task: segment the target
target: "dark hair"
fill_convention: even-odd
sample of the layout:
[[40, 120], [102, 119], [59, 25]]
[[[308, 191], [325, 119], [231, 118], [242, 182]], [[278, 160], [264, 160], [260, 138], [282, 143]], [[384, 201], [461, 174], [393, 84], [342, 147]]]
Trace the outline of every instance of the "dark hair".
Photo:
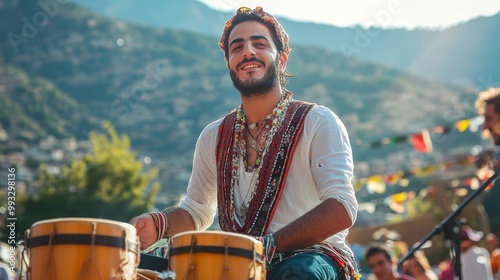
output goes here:
[[365, 253], [364, 258], [366, 260], [370, 257], [376, 254], [381, 253], [385, 256], [387, 260], [392, 261], [392, 258], [389, 252], [389, 250], [381, 246], [370, 246]]
[[235, 16], [230, 28], [227, 29], [225, 33], [224, 44], [226, 46], [224, 51], [226, 59], [228, 59], [229, 52], [229, 48], [228, 44], [229, 36], [232, 31], [237, 24], [247, 21], [256, 21], [260, 23], [265, 25], [270, 31], [273, 41], [279, 53], [284, 49], [280, 41], [272, 24], [263, 20], [261, 16], [253, 13], [250, 14], [246, 13], [242, 13]]

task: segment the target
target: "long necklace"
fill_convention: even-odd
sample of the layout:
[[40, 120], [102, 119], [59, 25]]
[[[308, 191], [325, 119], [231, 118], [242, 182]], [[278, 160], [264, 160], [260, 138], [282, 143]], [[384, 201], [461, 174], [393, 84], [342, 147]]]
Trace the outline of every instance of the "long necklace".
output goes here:
[[[253, 171], [254, 172], [247, 194], [251, 192], [250, 198], [246, 201], [246, 197], [242, 202], [242, 206], [238, 209], [237, 213], [243, 221], [248, 211], [249, 203], [253, 198], [258, 187], [259, 183], [259, 173], [260, 171], [262, 158], [266, 150], [268, 149], [276, 131], [279, 126], [277, 122], [282, 121], [281, 117], [286, 111], [286, 109], [291, 99], [292, 95], [289, 91], [285, 91], [281, 99], [273, 111], [270, 118], [271, 122], [270, 128], [265, 137], [265, 145], [263, 145], [261, 156], [258, 155]], [[243, 159], [245, 170], [248, 170], [248, 163], [246, 149], [245, 131], [247, 131], [246, 126], [246, 117], [243, 110], [242, 103], [237, 109], [235, 128], [232, 162], [233, 166], [231, 184], [231, 198], [233, 200], [235, 188], [240, 186], [240, 176], [239, 165], [240, 155]], [[233, 203], [231, 207], [235, 207]]]
[[257, 176], [258, 172], [253, 172], [251, 180], [249, 186], [248, 184], [248, 189], [244, 199], [241, 193], [241, 191], [239, 191], [239, 195], [241, 199], [241, 205], [238, 210], [239, 210], [238, 215], [242, 221], [246, 215], [246, 214], [248, 211], [248, 207], [247, 198], [250, 192], [251, 189], [252, 191], [253, 182], [254, 184], [254, 179], [256, 179], [256, 174]]

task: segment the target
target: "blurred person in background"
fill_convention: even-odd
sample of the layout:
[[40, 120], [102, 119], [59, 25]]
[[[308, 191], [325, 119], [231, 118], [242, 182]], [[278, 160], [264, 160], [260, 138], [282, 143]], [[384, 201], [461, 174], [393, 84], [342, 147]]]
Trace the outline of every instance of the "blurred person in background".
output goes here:
[[368, 275], [368, 280], [414, 280], [414, 278], [408, 275], [398, 272], [396, 262], [391, 254], [391, 250], [387, 248], [383, 245], [373, 245], [366, 250], [364, 260], [368, 265], [372, 274]]
[[476, 231], [467, 225], [463, 225], [461, 228], [461, 256], [462, 278], [464, 280], [494, 280], [491, 268], [489, 252], [484, 248], [477, 246], [484, 234], [480, 231]]
[[490, 261], [493, 275], [495, 280], [500, 280], [500, 249], [498, 246], [498, 241], [497, 236], [493, 233], [488, 233], [486, 237], [486, 241], [488, 249], [490, 253]]
[[438, 280], [437, 276], [432, 269], [428, 261], [428, 260], [423, 251], [416, 251], [413, 255], [409, 257], [407, 261], [403, 265], [403, 272], [415, 278], [415, 280]]

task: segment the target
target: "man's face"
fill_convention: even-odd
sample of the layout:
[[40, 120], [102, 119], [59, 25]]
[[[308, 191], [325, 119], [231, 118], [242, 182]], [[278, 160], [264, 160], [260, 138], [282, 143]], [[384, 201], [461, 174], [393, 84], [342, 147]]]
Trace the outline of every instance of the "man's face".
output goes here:
[[372, 255], [367, 259], [367, 260], [369, 267], [372, 273], [376, 276], [378, 280], [387, 279], [392, 279], [393, 275], [393, 264], [391, 260], [387, 259], [385, 255], [382, 253], [376, 253]]
[[279, 74], [286, 60], [285, 56], [279, 54], [274, 44], [270, 30], [264, 25], [255, 21], [246, 21], [236, 25], [231, 32], [228, 39], [228, 66], [231, 78], [236, 88], [245, 96], [259, 95], [268, 92], [279, 83]]
[[500, 146], [500, 114], [496, 112], [493, 104], [490, 104], [486, 106], [486, 107], [484, 115], [485, 121], [484, 119], [483, 130], [489, 132], [492, 141], [495, 145]]

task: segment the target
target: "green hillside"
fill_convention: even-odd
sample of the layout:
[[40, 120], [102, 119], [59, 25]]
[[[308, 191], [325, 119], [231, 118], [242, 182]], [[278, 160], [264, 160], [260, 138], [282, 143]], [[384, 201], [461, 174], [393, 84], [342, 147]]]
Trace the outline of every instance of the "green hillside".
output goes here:
[[27, 141], [34, 141], [49, 134], [59, 138], [64, 138], [77, 134], [78, 130], [90, 127], [91, 118], [87, 111], [76, 102], [58, 89], [53, 83], [43, 78], [33, 77], [21, 70], [4, 64], [0, 64], [0, 77], [2, 77], [2, 85], [0, 88], [0, 122], [4, 129], [10, 131], [15, 139]]

